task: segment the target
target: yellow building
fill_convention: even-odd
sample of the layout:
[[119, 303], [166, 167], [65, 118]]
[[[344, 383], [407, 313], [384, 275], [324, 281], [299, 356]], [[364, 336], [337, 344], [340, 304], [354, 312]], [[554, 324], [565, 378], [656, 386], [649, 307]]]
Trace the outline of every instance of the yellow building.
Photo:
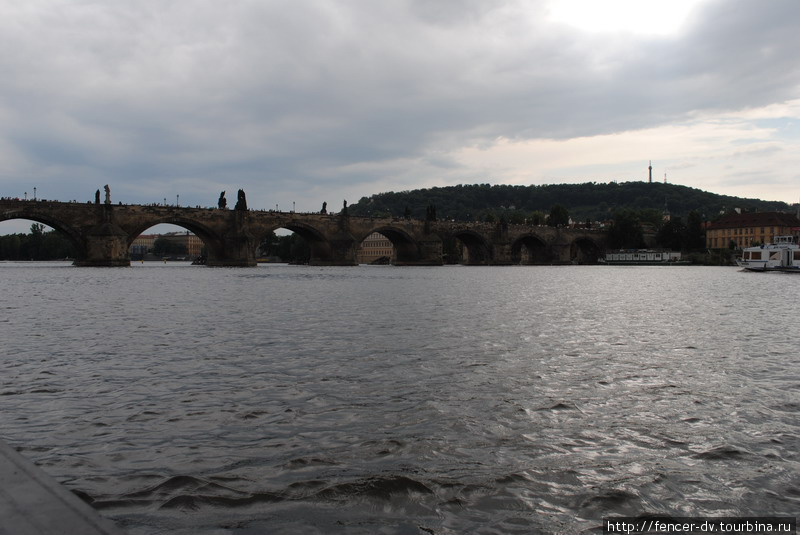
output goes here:
[[709, 224], [706, 228], [706, 244], [709, 249], [718, 249], [729, 248], [731, 243], [734, 243], [736, 248], [742, 248], [754, 245], [772, 243], [775, 236], [800, 235], [800, 221], [795, 215], [781, 212], [757, 212], [753, 213], [737, 213], [729, 214]]
[[174, 244], [183, 246], [185, 249], [188, 257], [193, 258], [200, 256], [203, 245], [202, 240], [197, 236], [187, 231], [183, 232], [174, 232], [161, 235], [160, 237], [168, 240]]
[[156, 240], [160, 238], [165, 239], [174, 244], [182, 246], [186, 251], [186, 256], [190, 258], [195, 258], [200, 256], [203, 246], [202, 240], [197, 236], [187, 231], [183, 232], [174, 232], [161, 235], [155, 234], [143, 234], [134, 239], [128, 252], [134, 257], [142, 257], [151, 252]]
[[143, 234], [134, 239], [129, 250], [130, 256], [142, 257], [152, 250], [155, 241], [159, 236], [155, 234]]
[[387, 264], [393, 258], [394, 250], [393, 246], [390, 240], [380, 233], [374, 232], [364, 239], [359, 248], [357, 258], [359, 264], [368, 264], [385, 259]]

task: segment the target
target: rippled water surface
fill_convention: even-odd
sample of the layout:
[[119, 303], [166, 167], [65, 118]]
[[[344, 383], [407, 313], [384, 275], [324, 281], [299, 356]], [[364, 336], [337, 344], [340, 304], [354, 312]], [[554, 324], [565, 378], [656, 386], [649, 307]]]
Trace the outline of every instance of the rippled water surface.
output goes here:
[[0, 263], [2, 354], [0, 436], [131, 534], [328, 534], [590, 533], [609, 515], [745, 516], [800, 515], [800, 276], [742, 273], [735, 268], [574, 266], [501, 268], [319, 268], [269, 265], [250, 269], [215, 269], [182, 265], [144, 264], [125, 269], [90, 269], [50, 263]]

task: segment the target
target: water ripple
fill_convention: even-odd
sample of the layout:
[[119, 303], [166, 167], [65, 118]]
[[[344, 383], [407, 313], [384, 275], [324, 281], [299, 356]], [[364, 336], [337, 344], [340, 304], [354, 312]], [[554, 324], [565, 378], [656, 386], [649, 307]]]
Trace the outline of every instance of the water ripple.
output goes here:
[[[386, 267], [332, 268], [268, 266], [245, 270], [140, 265], [122, 270], [74, 269], [58, 264], [3, 264], [4, 354], [0, 388], [2, 437], [131, 534], [372, 533], [591, 533], [607, 515], [739, 516], [794, 515], [800, 513], [800, 405], [795, 398], [800, 379], [794, 321], [800, 309], [771, 278], [724, 268], [543, 267], [492, 269], [457, 267], [409, 269]], [[742, 314], [746, 304], [760, 314]]]

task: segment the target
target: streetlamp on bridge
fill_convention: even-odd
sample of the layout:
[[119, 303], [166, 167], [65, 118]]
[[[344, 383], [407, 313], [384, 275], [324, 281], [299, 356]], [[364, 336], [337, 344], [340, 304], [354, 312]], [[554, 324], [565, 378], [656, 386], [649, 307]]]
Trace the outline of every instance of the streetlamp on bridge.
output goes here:
[[36, 193], [37, 189], [35, 186], [33, 189], [33, 199], [35, 202], [36, 198]]
[[176, 207], [179, 206], [179, 194], [176, 194]]

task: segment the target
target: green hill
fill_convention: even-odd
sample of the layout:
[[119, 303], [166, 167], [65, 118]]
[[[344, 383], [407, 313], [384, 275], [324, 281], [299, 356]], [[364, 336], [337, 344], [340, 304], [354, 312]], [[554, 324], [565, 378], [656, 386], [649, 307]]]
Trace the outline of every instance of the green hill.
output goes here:
[[473, 220], [504, 216], [510, 221], [550, 213], [551, 208], [558, 204], [565, 207], [574, 221], [601, 221], [610, 219], [615, 211], [621, 209], [662, 213], [666, 207], [672, 215], [685, 219], [690, 211], [696, 211], [707, 220], [713, 220], [722, 212], [738, 208], [747, 211], [790, 211], [791, 207], [783, 202], [741, 198], [716, 194], [680, 185], [646, 182], [592, 183], [524, 186], [478, 184], [428, 188], [409, 191], [382, 193], [363, 198], [349, 207], [349, 214], [364, 216], [403, 216], [407, 208], [413, 218], [424, 218], [428, 205], [435, 205], [438, 219]]

